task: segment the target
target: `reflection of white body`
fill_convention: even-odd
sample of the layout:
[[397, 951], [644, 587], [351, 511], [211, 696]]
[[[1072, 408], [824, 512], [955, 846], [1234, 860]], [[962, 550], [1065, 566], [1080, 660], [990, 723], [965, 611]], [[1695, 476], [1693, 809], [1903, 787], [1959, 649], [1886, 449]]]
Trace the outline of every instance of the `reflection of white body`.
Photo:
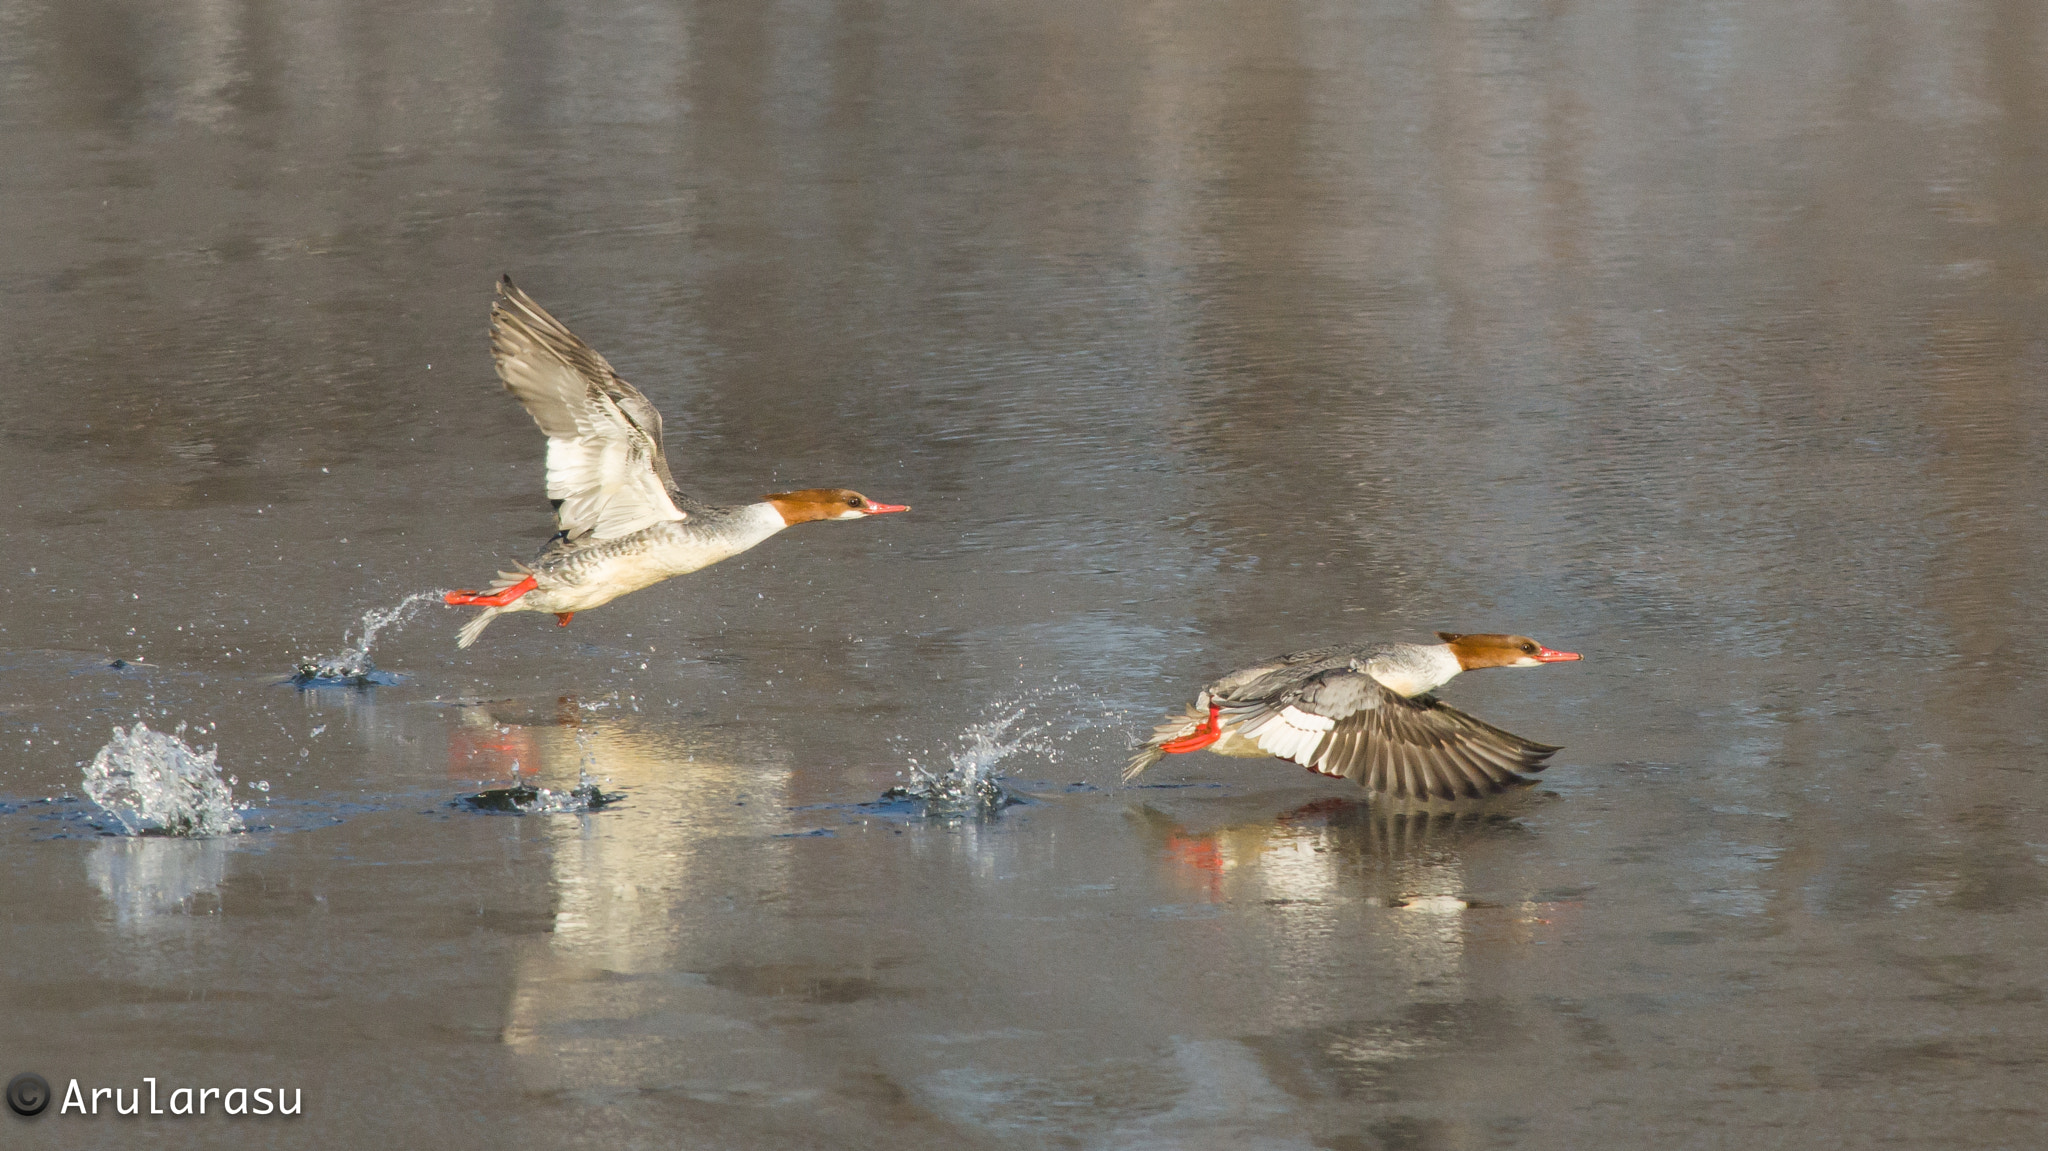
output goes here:
[[[567, 791], [586, 773], [604, 790], [626, 792], [629, 801], [595, 816], [548, 816], [537, 823], [546, 838], [553, 911], [549, 928], [523, 947], [503, 1036], [529, 1086], [543, 1091], [605, 1086], [670, 1075], [700, 1059], [705, 1076], [733, 1057], [721, 1044], [701, 1042], [689, 1025], [694, 1011], [717, 1028], [711, 1005], [723, 993], [676, 975], [678, 964], [704, 958], [688, 914], [718, 901], [786, 891], [792, 882], [787, 850], [750, 853], [742, 880], [729, 865], [735, 837], [752, 844], [791, 844], [772, 837], [785, 828], [789, 766], [772, 748], [730, 743], [731, 737], [609, 719], [592, 723], [571, 715], [575, 723], [518, 725], [533, 751], [534, 783]], [[678, 1032], [642, 1031], [635, 1022], [653, 1017]]]
[[1575, 653], [1556, 651], [1522, 635], [1439, 633], [1442, 645], [1390, 643], [1327, 647], [1292, 653], [1230, 673], [1205, 687], [1184, 715], [1165, 720], [1128, 766], [1124, 778], [1132, 778], [1163, 756], [1204, 749], [1230, 756], [1270, 756], [1289, 760], [1323, 774], [1354, 779], [1370, 790], [1404, 800], [1449, 800], [1493, 795], [1528, 782], [1517, 773], [1538, 771], [1558, 748], [1526, 740], [1444, 705], [1428, 693], [1465, 670], [1481, 667], [1532, 666], [1581, 658]]
[[465, 590], [448, 593], [446, 603], [486, 608], [460, 631], [459, 646], [468, 647], [498, 614], [523, 611], [553, 612], [565, 627], [572, 615], [674, 576], [690, 573], [750, 549], [788, 526], [816, 520], [847, 520], [909, 509], [905, 506], [877, 503], [846, 489], [811, 489], [782, 493], [745, 505], [707, 505], [677, 491], [662, 446], [662, 419], [657, 409], [597, 353], [506, 279], [492, 310], [492, 345], [498, 375], [547, 435], [547, 496], [557, 504], [558, 532], [532, 564], [500, 574], [487, 593]]

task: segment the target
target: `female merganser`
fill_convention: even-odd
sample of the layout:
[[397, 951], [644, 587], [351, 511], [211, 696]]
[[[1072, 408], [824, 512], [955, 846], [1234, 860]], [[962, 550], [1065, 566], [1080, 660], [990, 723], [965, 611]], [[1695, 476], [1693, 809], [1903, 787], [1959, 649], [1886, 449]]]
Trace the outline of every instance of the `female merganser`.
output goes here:
[[747, 550], [793, 524], [819, 520], [850, 520], [911, 509], [873, 501], [851, 490], [825, 487], [773, 494], [754, 504], [710, 506], [677, 491], [662, 449], [662, 422], [658, 410], [599, 355], [506, 278], [500, 282], [491, 315], [492, 350], [498, 375], [547, 436], [547, 495], [556, 507], [558, 531], [532, 564], [499, 574], [488, 593], [462, 589], [445, 594], [445, 603], [487, 608], [461, 629], [457, 646], [467, 648], [499, 614], [522, 611], [552, 612], [565, 627], [573, 615], [675, 575], [690, 573]]
[[1528, 741], [1447, 706], [1428, 693], [1465, 670], [1486, 667], [1527, 667], [1582, 658], [1579, 654], [1554, 650], [1522, 635], [1437, 633], [1443, 644], [1384, 643], [1325, 647], [1292, 653], [1230, 673], [1205, 687], [1185, 715], [1166, 720], [1129, 764], [1123, 778], [1128, 781], [1165, 755], [1206, 749], [1229, 756], [1277, 756], [1326, 775], [1352, 778], [1368, 789], [1397, 798], [1428, 801], [1481, 797], [1531, 783], [1516, 772], [1538, 772], [1558, 747]]

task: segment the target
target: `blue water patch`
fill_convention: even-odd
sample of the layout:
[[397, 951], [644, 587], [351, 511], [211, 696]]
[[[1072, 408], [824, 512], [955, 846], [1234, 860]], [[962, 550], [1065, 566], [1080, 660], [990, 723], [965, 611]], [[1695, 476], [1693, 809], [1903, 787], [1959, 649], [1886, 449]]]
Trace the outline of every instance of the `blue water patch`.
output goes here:
[[0, 816], [23, 815], [33, 819], [59, 824], [59, 828], [49, 838], [95, 838], [102, 835], [118, 835], [124, 832], [117, 819], [82, 797], [67, 795], [33, 800], [0, 800]]
[[[131, 836], [117, 817], [83, 797], [69, 795], [32, 800], [0, 799], [0, 818], [17, 815], [56, 825], [49, 839], [118, 837], [141, 838], [184, 838], [151, 829]], [[384, 810], [386, 805], [286, 800], [259, 807], [239, 807], [235, 809], [243, 825], [231, 835], [236, 838], [254, 834], [299, 832], [337, 825], [354, 816]]]
[[245, 829], [250, 832], [297, 832], [338, 825], [353, 817], [387, 810], [393, 805], [376, 803], [297, 800], [277, 800], [264, 806], [241, 809]]
[[410, 678], [403, 675], [366, 666], [355, 668], [338, 668], [311, 663], [301, 664], [294, 673], [280, 682], [302, 690], [327, 689], [359, 689], [400, 684]]

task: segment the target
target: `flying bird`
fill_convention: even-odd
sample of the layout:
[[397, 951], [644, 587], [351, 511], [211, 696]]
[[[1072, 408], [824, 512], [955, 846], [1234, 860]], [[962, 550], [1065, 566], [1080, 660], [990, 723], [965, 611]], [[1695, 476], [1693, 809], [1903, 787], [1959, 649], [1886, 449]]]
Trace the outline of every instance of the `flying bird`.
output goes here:
[[789, 526], [819, 520], [851, 520], [910, 510], [908, 506], [877, 502], [846, 488], [813, 488], [767, 495], [757, 502], [737, 505], [708, 505], [677, 490], [664, 454], [659, 410], [602, 357], [505, 277], [499, 282], [491, 314], [492, 351], [498, 376], [547, 436], [546, 495], [555, 504], [557, 532], [533, 562], [499, 574], [487, 591], [457, 590], [443, 596], [447, 604], [485, 608], [459, 631], [458, 647], [468, 648], [497, 615], [523, 611], [552, 613], [566, 627], [573, 615], [674, 576], [696, 571], [754, 547]]
[[1375, 643], [1322, 647], [1288, 654], [1229, 673], [1203, 688], [1185, 714], [1168, 718], [1130, 762], [1123, 776], [1128, 781], [1165, 756], [1206, 749], [1223, 755], [1280, 757], [1328, 776], [1350, 778], [1372, 792], [1393, 798], [1428, 801], [1479, 798], [1531, 783], [1520, 772], [1538, 772], [1559, 748], [1515, 736], [1442, 703], [1431, 692], [1463, 671], [1487, 667], [1529, 667], [1581, 659], [1580, 654], [1554, 650], [1524, 635], [1437, 633], [1442, 644]]

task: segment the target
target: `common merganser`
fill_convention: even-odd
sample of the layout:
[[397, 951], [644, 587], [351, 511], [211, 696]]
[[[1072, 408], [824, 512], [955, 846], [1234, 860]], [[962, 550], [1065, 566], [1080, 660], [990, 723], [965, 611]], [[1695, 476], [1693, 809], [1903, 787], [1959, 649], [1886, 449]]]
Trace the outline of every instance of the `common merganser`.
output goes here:
[[835, 487], [770, 494], [754, 504], [723, 506], [705, 504], [678, 491], [662, 450], [662, 420], [657, 409], [601, 356], [504, 277], [491, 312], [492, 351], [498, 376], [548, 436], [546, 496], [555, 504], [558, 530], [533, 563], [499, 574], [488, 592], [457, 590], [443, 596], [448, 605], [479, 605], [487, 609], [460, 629], [458, 647], [468, 648], [497, 615], [521, 611], [552, 612], [565, 627], [573, 615], [673, 576], [695, 571], [741, 553], [794, 524], [818, 520], [848, 520], [911, 510]]
[[1161, 723], [1124, 772], [1126, 782], [1166, 755], [1207, 749], [1226, 756], [1277, 756], [1326, 775], [1351, 778], [1369, 790], [1399, 799], [1446, 800], [1493, 795], [1532, 782], [1516, 772], [1538, 772], [1558, 747], [1526, 740], [1445, 705], [1429, 693], [1465, 670], [1487, 667], [1527, 667], [1581, 659], [1580, 654], [1553, 650], [1524, 635], [1437, 633], [1443, 644], [1383, 643], [1324, 647], [1292, 653], [1230, 673], [1205, 687], [1185, 714]]

